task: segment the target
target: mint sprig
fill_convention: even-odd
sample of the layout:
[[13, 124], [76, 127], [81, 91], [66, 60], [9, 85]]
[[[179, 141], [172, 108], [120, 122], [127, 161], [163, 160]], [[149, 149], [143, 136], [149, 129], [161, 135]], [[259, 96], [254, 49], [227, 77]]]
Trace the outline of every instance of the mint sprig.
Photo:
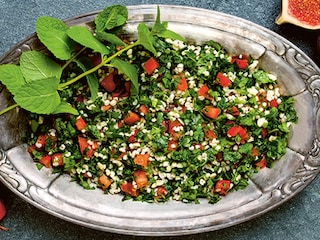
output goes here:
[[[116, 68], [121, 73], [125, 75], [131, 82], [130, 94], [133, 96], [139, 94], [138, 71], [136, 67], [121, 57], [123, 53], [139, 45], [143, 46], [147, 50], [156, 56], [156, 50], [154, 46], [154, 36], [158, 36], [166, 38], [172, 38], [184, 41], [183, 37], [167, 29], [169, 23], [160, 21], [160, 9], [158, 6], [156, 20], [154, 25], [150, 30], [146, 24], [142, 22], [138, 26], [138, 39], [129, 45], [123, 42], [117, 35], [123, 28], [126, 23], [128, 16], [128, 12], [126, 7], [121, 5], [115, 5], [105, 9], [96, 16], [95, 21], [96, 27], [94, 33], [84, 26], [76, 26], [70, 27], [61, 20], [45, 16], [39, 17], [36, 23], [36, 31], [39, 39], [56, 58], [57, 60], [52, 59], [38, 51], [31, 51], [22, 53], [20, 60], [20, 65], [6, 64], [0, 66], [0, 80], [14, 96], [15, 104], [0, 111], [0, 115], [18, 106], [28, 111], [40, 114], [49, 114], [68, 113], [77, 115], [78, 111], [69, 103], [64, 102], [61, 98], [59, 92], [74, 83], [85, 77], [87, 80], [90, 90], [92, 100], [97, 97], [99, 84], [97, 76], [97, 72], [100, 68], [105, 67]], [[100, 64], [92, 66], [80, 55], [86, 49], [90, 49], [95, 53], [100, 54], [102, 60]], [[77, 64], [82, 73], [67, 81], [61, 78], [68, 65], [73, 62]], [[111, 54], [111, 44], [115, 48], [121, 46], [117, 52]], [[82, 50], [75, 52], [76, 45], [80, 45]]]

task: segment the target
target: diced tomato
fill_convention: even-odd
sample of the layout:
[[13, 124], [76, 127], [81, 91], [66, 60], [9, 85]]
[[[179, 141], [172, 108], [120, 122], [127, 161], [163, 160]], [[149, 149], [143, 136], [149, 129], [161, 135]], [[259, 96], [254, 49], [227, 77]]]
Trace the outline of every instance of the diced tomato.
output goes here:
[[128, 153], [125, 152], [123, 152], [119, 155], [119, 159], [123, 159], [123, 157]]
[[228, 190], [230, 189], [231, 185], [231, 181], [229, 180], [219, 180], [215, 185], [215, 189], [214, 189], [216, 193], [218, 193], [223, 196], [225, 196], [226, 195]]
[[35, 154], [37, 151], [35, 145], [30, 145], [28, 148], [28, 152], [33, 155], [35, 155]]
[[240, 114], [240, 113], [237, 107], [235, 106], [234, 105], [231, 109], [232, 113], [231, 114], [236, 117], [237, 116], [241, 115]]
[[78, 140], [80, 151], [80, 152], [82, 155], [87, 157], [90, 158], [92, 157], [96, 149], [98, 149], [98, 145], [97, 142], [93, 141], [92, 140], [92, 144], [90, 144], [88, 143], [88, 139], [80, 136], [78, 136]]
[[163, 120], [161, 123], [161, 124], [164, 128], [164, 133], [167, 133], [169, 128], [169, 122], [167, 120]]
[[120, 96], [123, 97], [129, 97], [130, 95], [131, 81], [125, 81], [124, 86], [124, 90]]
[[114, 77], [117, 73], [117, 71], [113, 71], [113, 72], [104, 77], [104, 78], [100, 83], [100, 84], [106, 91], [110, 93], [114, 91], [116, 88], [116, 84], [114, 80]]
[[99, 55], [94, 55], [90, 57], [91, 63], [94, 65], [92, 66], [96, 66], [100, 64], [101, 62], [101, 56]]
[[102, 111], [104, 112], [108, 111], [111, 107], [111, 105], [103, 105], [101, 108]]
[[50, 168], [51, 166], [51, 156], [45, 155], [47, 156], [43, 156], [40, 160], [39, 162], [45, 166], [46, 168]]
[[137, 113], [133, 112], [130, 111], [125, 117], [124, 119], [124, 123], [131, 126], [131, 125], [135, 124], [135, 123], [140, 121], [140, 117]]
[[261, 169], [265, 168], [267, 166], [267, 162], [265, 157], [263, 156], [261, 160], [255, 164], [256, 166], [257, 167]]
[[266, 128], [262, 128], [261, 131], [261, 135], [264, 139], [268, 134], [268, 130]]
[[123, 120], [119, 120], [117, 123], [118, 128], [120, 128], [124, 125], [124, 121]]
[[215, 157], [217, 158], [215, 159], [219, 162], [223, 160], [224, 156], [223, 157], [223, 152], [218, 152]]
[[208, 93], [210, 89], [209, 88], [205, 83], [198, 91], [198, 95], [201, 96], [202, 96], [207, 99], [211, 100], [215, 99], [213, 97], [208, 94], [210, 93]]
[[128, 194], [133, 197], [137, 197], [138, 195], [137, 189], [135, 188], [134, 187], [132, 183], [130, 182], [126, 182], [128, 183], [122, 183], [120, 186], [121, 190], [125, 193]]
[[221, 110], [219, 108], [212, 106], [206, 106], [202, 109], [202, 113], [209, 118], [214, 119], [216, 119], [219, 115]]
[[80, 94], [79, 96], [78, 94], [75, 101], [78, 102], [84, 102], [84, 96]]
[[261, 155], [260, 154], [257, 148], [253, 147], [252, 150], [251, 156], [254, 157]]
[[217, 138], [217, 136], [213, 130], [206, 128], [204, 130], [205, 137], [212, 140], [213, 139]]
[[245, 129], [241, 127], [240, 132], [239, 130], [239, 135], [241, 138], [241, 142], [242, 144], [249, 139], [249, 136], [246, 130], [247, 129]]
[[134, 179], [136, 183], [138, 188], [142, 188], [148, 185], [148, 179], [145, 171], [143, 170], [139, 170], [135, 171], [133, 175], [134, 175]]
[[233, 56], [231, 62], [232, 64], [236, 63], [239, 69], [243, 69], [247, 68], [248, 64], [248, 57], [250, 56], [244, 55], [240, 56]]
[[168, 141], [168, 151], [173, 151], [177, 150], [178, 146], [178, 141], [176, 140], [172, 139]]
[[111, 184], [112, 182], [112, 180], [110, 180], [107, 176], [103, 174], [104, 175], [101, 175], [98, 179], [98, 183], [104, 192]]
[[223, 87], [227, 87], [232, 83], [230, 79], [227, 77], [221, 72], [219, 72], [216, 77], [216, 80], [217, 84], [218, 84]]
[[160, 198], [165, 196], [166, 194], [167, 196], [167, 191], [165, 187], [164, 186], [160, 186], [156, 188], [156, 198]]
[[146, 62], [144, 62], [142, 66], [143, 66], [144, 70], [150, 75], [159, 67], [159, 64], [157, 60], [153, 57], [149, 58]]
[[278, 107], [278, 103], [276, 99], [272, 99], [269, 103], [270, 108], [271, 107], [273, 107], [277, 108]]
[[47, 136], [43, 134], [41, 135], [39, 135], [36, 141], [35, 146], [38, 150], [41, 150], [45, 147]]
[[63, 156], [62, 153], [54, 153], [52, 156], [52, 165], [55, 167], [59, 166], [63, 166], [64, 164]]
[[230, 137], [236, 137], [234, 136], [239, 135], [241, 139], [241, 140], [242, 145], [245, 141], [249, 139], [249, 135], [248, 135], [246, 130], [243, 127], [239, 126], [232, 126], [227, 132], [227, 136]]
[[227, 132], [227, 136], [230, 137], [235, 137], [240, 131], [241, 127], [239, 126], [232, 126]]
[[77, 117], [75, 125], [76, 125], [77, 130], [81, 131], [85, 129], [86, 125], [87, 125], [84, 119], [80, 116], [78, 117]]
[[135, 142], [135, 138], [137, 134], [139, 131], [138, 129], [135, 129], [133, 133], [133, 134], [130, 135], [128, 139], [128, 142], [131, 143]]
[[176, 131], [178, 127], [183, 127], [183, 125], [180, 121], [176, 119], [175, 121], [169, 121], [168, 124], [168, 132], [172, 137], [175, 140], [179, 138], [179, 136], [180, 138], [182, 134], [181, 132], [183, 131]]
[[177, 90], [182, 91], [184, 91], [188, 89], [188, 86], [187, 81], [184, 75], [180, 74], [182, 75], [175, 75], [174, 78], [176, 78], [174, 79], [179, 78], [179, 81], [177, 86]]
[[143, 104], [139, 107], [139, 111], [141, 115], [145, 116], [148, 112], [149, 111], [147, 106]]
[[246, 59], [235, 59], [235, 63], [236, 63], [239, 69], [246, 69], [248, 65], [248, 60]]
[[137, 154], [134, 159], [134, 163], [141, 166], [146, 167], [147, 167], [149, 162], [150, 154], [146, 153], [147, 154]]

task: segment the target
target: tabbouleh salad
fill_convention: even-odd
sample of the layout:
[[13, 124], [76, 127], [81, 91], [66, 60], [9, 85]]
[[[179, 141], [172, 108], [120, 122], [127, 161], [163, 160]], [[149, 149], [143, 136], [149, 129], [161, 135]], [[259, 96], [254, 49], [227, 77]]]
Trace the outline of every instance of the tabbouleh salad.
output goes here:
[[[159, 202], [170, 200], [199, 203], [199, 198], [206, 198], [211, 203], [215, 203], [229, 192], [245, 188], [251, 175], [260, 169], [271, 166], [285, 154], [291, 124], [297, 121], [293, 97], [281, 96], [275, 76], [259, 69], [259, 62], [246, 55], [233, 56], [218, 43], [211, 41], [198, 45], [161, 36], [153, 36], [156, 55], [141, 46], [136, 46], [122, 53], [119, 57], [127, 61], [138, 69], [139, 79], [139, 95], [131, 95], [132, 83], [121, 70], [106, 65], [95, 73], [99, 81], [99, 88], [96, 99], [92, 99], [89, 87], [85, 78], [62, 90], [60, 94], [62, 99], [72, 104], [80, 115], [64, 114], [49, 115], [30, 113], [29, 120], [32, 130], [28, 136], [29, 150], [39, 167], [53, 168], [53, 172], [68, 174], [85, 189], [101, 188], [105, 194], [123, 194], [124, 200], [131, 199], [138, 201]], [[66, 81], [82, 71], [74, 61], [64, 71], [62, 77]], [[101, 59], [96, 52], [87, 49], [78, 55], [96, 65]], [[119, 50], [118, 47], [110, 45], [109, 50], [113, 53]]]

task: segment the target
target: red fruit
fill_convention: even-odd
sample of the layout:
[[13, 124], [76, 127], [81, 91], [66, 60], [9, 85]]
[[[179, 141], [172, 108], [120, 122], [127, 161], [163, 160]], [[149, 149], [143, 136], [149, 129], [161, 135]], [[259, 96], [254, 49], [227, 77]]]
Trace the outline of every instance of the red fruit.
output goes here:
[[139, 131], [138, 129], [135, 129], [133, 134], [130, 135], [128, 139], [128, 142], [131, 143], [135, 142], [136, 141], [135, 138], [137, 134]]
[[223, 87], [227, 87], [232, 83], [230, 79], [227, 77], [221, 72], [219, 72], [216, 77], [216, 80], [217, 84], [218, 84]]
[[82, 155], [87, 157], [90, 158], [92, 157], [96, 149], [98, 149], [98, 145], [97, 142], [93, 141], [92, 140], [92, 144], [89, 144], [88, 139], [80, 136], [78, 136], [78, 140], [80, 152]]
[[255, 164], [256, 166], [257, 167], [261, 169], [265, 168], [267, 166], [267, 162], [264, 156], [263, 156], [261, 160]]
[[140, 117], [137, 113], [133, 112], [129, 112], [125, 117], [124, 119], [124, 123], [131, 126], [131, 125], [135, 124], [135, 123], [140, 121]]
[[133, 175], [134, 177], [134, 179], [138, 188], [142, 188], [148, 185], [148, 179], [146, 175], [146, 172], [143, 170], [139, 170], [135, 171]]
[[149, 111], [146, 105], [142, 105], [139, 107], [139, 111], [141, 115], [145, 116], [148, 112]]
[[100, 83], [100, 84], [106, 91], [110, 93], [112, 92], [116, 89], [116, 85], [114, 81], [114, 77], [117, 73], [117, 71], [113, 71], [113, 72], [109, 74], [106, 76], [105, 77]]
[[51, 157], [47, 155], [45, 156], [43, 156], [40, 160], [39, 162], [45, 166], [46, 168], [50, 168], [51, 166]]
[[204, 131], [205, 137], [211, 140], [217, 138], [217, 135], [214, 133], [215, 132], [210, 129], [204, 129]]
[[43, 134], [41, 135], [39, 135], [36, 141], [35, 146], [38, 150], [40, 150], [44, 148], [46, 143], [46, 140], [47, 136]]
[[165, 187], [163, 186], [159, 186], [158, 188], [157, 186], [156, 193], [156, 198], [160, 198], [165, 196], [166, 194], [167, 196], [167, 191]]
[[145, 71], [150, 75], [154, 72], [154, 70], [158, 68], [159, 67], [159, 63], [157, 61], [154, 57], [149, 58], [143, 65], [142, 65]]
[[205, 97], [207, 99], [211, 100], [214, 98], [208, 94], [209, 89], [210, 90], [208, 86], [205, 84], [198, 90], [198, 95], [201, 96]]
[[141, 166], [146, 167], [147, 167], [149, 162], [150, 154], [146, 153], [147, 154], [137, 154], [134, 159], [134, 163]]
[[243, 127], [239, 126], [232, 126], [227, 132], [227, 136], [230, 137], [236, 137], [234, 136], [239, 135], [241, 139], [241, 140], [242, 145], [245, 141], [249, 139], [249, 135], [248, 135], [246, 130]]
[[51, 159], [52, 165], [56, 167], [59, 166], [63, 166], [64, 164], [63, 156], [62, 153], [56, 153], [52, 155]]
[[188, 89], [188, 86], [186, 78], [185, 79], [184, 75], [177, 75], [179, 76], [174, 76], [174, 78], [179, 78], [179, 81], [177, 86], [177, 90], [182, 91], [184, 91]]
[[76, 124], [75, 122], [76, 127], [79, 131], [83, 131], [81, 130], [85, 129], [86, 125], [87, 125], [84, 119], [80, 116], [76, 119]]
[[134, 187], [132, 183], [130, 182], [126, 182], [128, 183], [122, 183], [120, 186], [121, 190], [125, 193], [128, 194], [133, 197], [137, 197], [138, 195], [137, 189], [135, 188]]
[[278, 107], [278, 103], [276, 99], [274, 99], [270, 101], [269, 104], [270, 107], [273, 107], [277, 108]]
[[94, 65], [92, 66], [96, 66], [100, 64], [101, 62], [101, 56], [99, 55], [95, 55], [90, 57], [91, 63]]
[[215, 192], [220, 194], [221, 195], [225, 196], [226, 195], [228, 190], [230, 189], [231, 185], [231, 181], [229, 180], [220, 180], [215, 184], [215, 188], [214, 190]]
[[3, 200], [0, 199], [0, 220], [2, 220], [6, 214], [6, 210]]
[[202, 113], [209, 118], [214, 119], [216, 119], [219, 115], [221, 110], [220, 109], [213, 106], [206, 106], [202, 109]]
[[98, 179], [98, 183], [104, 192], [111, 184], [112, 182], [112, 180], [111, 180], [105, 175], [101, 175]]
[[168, 151], [175, 151], [178, 147], [178, 141], [176, 140], [169, 140], [168, 143]]
[[[183, 127], [183, 124], [178, 120], [174, 120], [176, 121], [169, 121], [168, 124], [168, 132], [172, 137], [175, 141], [176, 140], [183, 134], [181, 133], [183, 131], [176, 128]], [[180, 131], [177, 131], [178, 130]]]
[[277, 18], [275, 22], [278, 24], [289, 23], [308, 29], [320, 29], [320, 2], [317, 0], [282, 0], [282, 12]]

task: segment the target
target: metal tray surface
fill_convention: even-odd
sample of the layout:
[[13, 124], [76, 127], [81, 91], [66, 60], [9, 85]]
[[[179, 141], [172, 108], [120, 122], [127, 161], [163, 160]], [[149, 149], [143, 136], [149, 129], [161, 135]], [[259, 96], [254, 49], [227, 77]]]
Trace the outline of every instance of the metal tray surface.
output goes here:
[[[286, 39], [267, 29], [243, 19], [214, 11], [182, 6], [160, 5], [161, 13], [161, 21], [169, 21], [169, 29], [176, 31], [190, 40], [199, 43], [208, 40], [214, 40], [221, 43], [232, 54], [249, 54], [254, 58], [259, 60], [262, 68], [278, 76], [282, 94], [293, 96], [296, 101], [295, 106], [299, 119], [299, 123], [293, 126], [286, 154], [278, 161], [272, 169], [264, 169], [251, 177], [249, 185], [246, 189], [230, 193], [214, 206], [205, 200], [198, 204], [189, 204], [173, 201], [165, 203], [145, 203], [129, 201], [121, 201], [122, 196], [103, 195], [100, 189], [89, 191], [70, 181], [69, 176], [53, 174], [47, 169], [37, 170], [35, 164], [28, 153], [26, 144], [20, 142], [20, 137], [23, 132], [23, 115], [21, 110], [17, 109], [0, 116], [0, 179], [6, 186], [23, 199], [46, 212], [68, 221], [98, 230], [133, 235], [145, 235], [162, 236], [191, 234], [222, 229], [259, 216], [275, 208], [307, 187], [320, 171], [320, 120], [319, 116], [320, 98], [320, 69], [300, 50]], [[155, 21], [157, 6], [153, 5], [128, 6], [129, 18], [125, 30], [130, 36], [135, 37], [137, 25], [142, 21], [150, 24]], [[21, 52], [33, 49], [44, 49], [33, 34], [8, 51], [0, 60], [0, 64], [9, 63], [17, 63]], [[93, 12], [66, 20], [69, 25], [90, 25], [98, 12]], [[0, 110], [12, 103], [12, 99], [4, 87], [0, 85]]]

